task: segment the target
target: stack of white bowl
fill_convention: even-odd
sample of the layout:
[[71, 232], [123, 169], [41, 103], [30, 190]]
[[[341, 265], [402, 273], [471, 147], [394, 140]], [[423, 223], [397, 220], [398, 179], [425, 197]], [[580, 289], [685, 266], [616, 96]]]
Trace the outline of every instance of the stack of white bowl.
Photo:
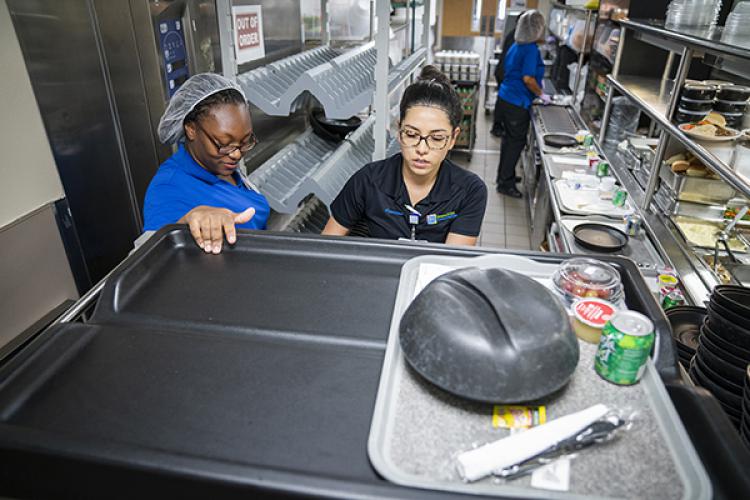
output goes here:
[[670, 29], [685, 27], [711, 27], [715, 25], [721, 6], [721, 0], [672, 0], [668, 7], [665, 26]]

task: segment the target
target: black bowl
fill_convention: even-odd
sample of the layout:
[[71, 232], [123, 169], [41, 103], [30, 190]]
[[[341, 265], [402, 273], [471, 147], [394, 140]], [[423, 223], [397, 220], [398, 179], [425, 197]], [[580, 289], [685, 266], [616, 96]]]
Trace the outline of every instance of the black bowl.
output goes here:
[[729, 85], [725, 86], [722, 86], [720, 90], [718, 91], [717, 98], [722, 100], [729, 101], [747, 101], [750, 97], [750, 87], [746, 86], [734, 85]]
[[750, 331], [750, 316], [745, 316], [737, 312], [732, 308], [727, 306], [728, 300], [725, 296], [720, 296], [713, 293], [711, 299], [708, 305], [707, 309], [713, 308], [715, 313], [724, 317], [729, 321], [743, 329], [743, 330]]
[[[743, 390], [742, 386], [734, 383], [727, 379], [719, 372], [707, 364], [705, 355], [707, 351], [706, 347], [701, 347], [694, 358], [696, 364], [704, 375], [712, 382], [729, 392], [742, 399]], [[741, 400], [739, 409], [741, 410]]]
[[750, 350], [750, 330], [734, 323], [722, 310], [721, 306], [709, 304], [709, 323], [711, 330], [721, 337], [725, 340], [746, 350]]
[[743, 375], [742, 370], [731, 364], [725, 361], [710, 350], [714, 348], [709, 346], [710, 340], [703, 338], [701, 341], [701, 345], [695, 355], [699, 357], [704, 364], [725, 381], [722, 387], [732, 390], [738, 394], [742, 392]]
[[[703, 341], [704, 347], [708, 347], [713, 353], [724, 361], [732, 365], [744, 373], [744, 371], [749, 362], [739, 357], [730, 350], [726, 350], [720, 347], [708, 338]], [[709, 332], [713, 335], [717, 335], [711, 328], [707, 321], [702, 327], [702, 333]], [[743, 385], [741, 382], [739, 385]]]
[[672, 335], [676, 342], [678, 349], [682, 350], [689, 354], [694, 354], [700, 333], [700, 328], [706, 318], [707, 312], [705, 308], [693, 306], [676, 306], [664, 312], [672, 328]]
[[742, 398], [741, 398], [720, 386], [710, 379], [696, 362], [698, 360], [694, 360], [690, 369], [693, 373], [695, 378], [701, 386], [710, 391], [723, 406], [729, 409], [736, 418], [741, 418], [741, 412]]
[[702, 328], [701, 334], [706, 336], [710, 341], [718, 347], [724, 350], [732, 353], [736, 356], [750, 363], [750, 351], [741, 348], [728, 342], [714, 331], [715, 325], [711, 325], [710, 319], [707, 319], [706, 328]]
[[733, 285], [719, 285], [714, 288], [711, 297], [711, 301], [716, 301], [723, 306], [735, 313], [750, 321], [750, 288]]
[[362, 121], [359, 117], [355, 116], [345, 120], [330, 119], [326, 117], [324, 111], [319, 108], [314, 108], [310, 114], [310, 122], [314, 132], [319, 136], [329, 141], [336, 142], [344, 140], [348, 134], [355, 130], [361, 125]]
[[743, 102], [727, 101], [717, 100], [713, 105], [713, 110], [722, 113], [744, 113], [747, 108], [747, 102]]
[[681, 94], [681, 97], [694, 100], [713, 100], [717, 93], [717, 87], [713, 85], [699, 84], [684, 84]]

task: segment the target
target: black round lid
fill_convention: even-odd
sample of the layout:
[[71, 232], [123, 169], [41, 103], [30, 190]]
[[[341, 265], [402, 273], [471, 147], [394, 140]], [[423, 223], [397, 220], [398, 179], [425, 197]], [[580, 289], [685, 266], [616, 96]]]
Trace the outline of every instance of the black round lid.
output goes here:
[[407, 361], [420, 374], [429, 381], [447, 391], [462, 397], [482, 402], [503, 403], [530, 401], [549, 395], [565, 385], [575, 370], [579, 356], [579, 347], [565, 310], [552, 292], [539, 283], [517, 272], [499, 269], [464, 268], [442, 275], [429, 284], [410, 304], [400, 322], [400, 343]]
[[570, 147], [577, 146], [578, 142], [575, 137], [569, 134], [561, 133], [549, 133], [542, 136], [546, 146], [562, 148], [563, 147]]

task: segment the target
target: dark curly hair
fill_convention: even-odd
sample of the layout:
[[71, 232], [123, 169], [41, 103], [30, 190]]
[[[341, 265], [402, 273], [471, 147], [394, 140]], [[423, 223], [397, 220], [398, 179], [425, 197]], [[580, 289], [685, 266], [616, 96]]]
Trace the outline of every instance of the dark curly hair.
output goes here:
[[249, 106], [240, 92], [234, 89], [226, 89], [210, 95], [198, 103], [191, 112], [187, 114], [182, 125], [193, 122], [196, 123], [202, 118], [210, 112], [212, 108], [223, 105], [231, 104], [248, 106], [249, 112]]
[[404, 120], [407, 110], [415, 106], [427, 106], [442, 109], [446, 113], [453, 128], [458, 127], [463, 116], [463, 107], [457, 93], [446, 75], [432, 65], [427, 65], [421, 71], [417, 81], [408, 86], [404, 92], [400, 104], [400, 121]]

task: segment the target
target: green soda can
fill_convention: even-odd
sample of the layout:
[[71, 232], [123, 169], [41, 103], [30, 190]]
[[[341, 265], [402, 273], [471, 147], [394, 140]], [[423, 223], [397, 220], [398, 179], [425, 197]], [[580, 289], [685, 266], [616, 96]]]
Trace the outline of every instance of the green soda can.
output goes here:
[[612, 202], [614, 206], [619, 207], [623, 207], [627, 201], [628, 193], [623, 188], [618, 188], [615, 192], [613, 196]]
[[599, 177], [605, 177], [609, 175], [609, 164], [606, 162], [601, 161], [597, 164], [596, 171], [596, 175]]
[[686, 301], [681, 291], [673, 289], [667, 290], [662, 299], [662, 309], [667, 310], [673, 307], [680, 306], [684, 305]]
[[637, 383], [645, 370], [645, 364], [655, 340], [655, 336], [653, 324], [649, 318], [637, 312], [625, 310], [617, 312], [604, 326], [595, 358], [594, 366], [595, 370], [601, 377], [610, 382], [619, 385], [631, 385]]

